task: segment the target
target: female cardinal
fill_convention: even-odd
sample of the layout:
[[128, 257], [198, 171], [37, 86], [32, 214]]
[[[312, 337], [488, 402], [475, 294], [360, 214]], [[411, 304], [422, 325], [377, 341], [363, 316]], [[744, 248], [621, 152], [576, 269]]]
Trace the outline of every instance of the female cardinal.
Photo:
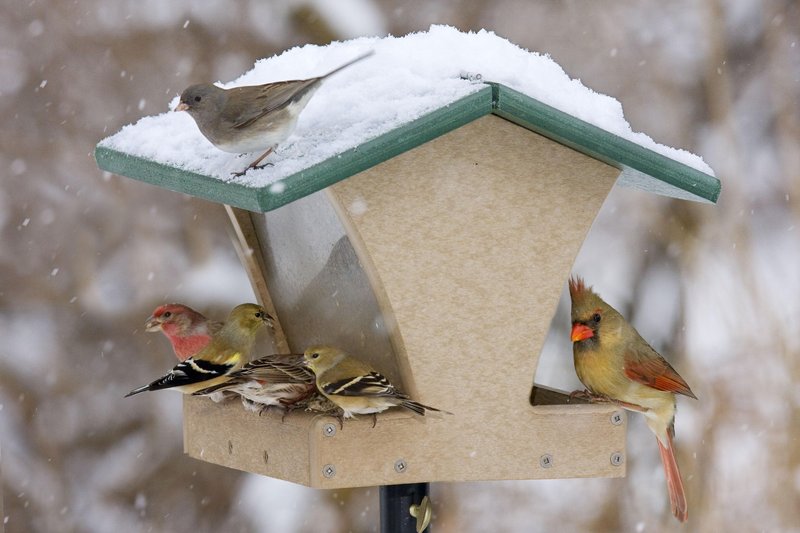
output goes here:
[[568, 280], [572, 304], [571, 316], [572, 322], [571, 336], [576, 373], [587, 389], [591, 399], [597, 401], [612, 401], [627, 409], [643, 412], [649, 429], [656, 435], [665, 472], [672, 512], [680, 522], [685, 522], [688, 516], [687, 502], [672, 443], [674, 434], [675, 394], [682, 394], [696, 399], [689, 386], [662, 356], [658, 354], [618, 312], [605, 302], [578, 278]]

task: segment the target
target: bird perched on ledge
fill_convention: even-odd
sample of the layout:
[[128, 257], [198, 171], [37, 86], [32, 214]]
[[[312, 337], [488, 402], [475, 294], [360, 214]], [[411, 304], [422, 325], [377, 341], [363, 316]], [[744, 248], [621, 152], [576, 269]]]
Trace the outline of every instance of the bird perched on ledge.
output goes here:
[[276, 146], [290, 137], [296, 126], [300, 114], [324, 79], [372, 55], [374, 51], [369, 51], [323, 75], [309, 79], [282, 81], [253, 86], [246, 86], [224, 89], [211, 84], [195, 84], [184, 90], [174, 111], [187, 111], [195, 121], [202, 134], [219, 149], [233, 153], [245, 153], [266, 151], [241, 172], [233, 174], [239, 177], [252, 168], [262, 168], [257, 165], [274, 150]]
[[224, 382], [197, 391], [192, 394], [204, 396], [222, 392], [236, 393], [241, 396], [245, 408], [262, 411], [271, 406], [275, 406], [290, 410], [300, 402], [305, 407], [309, 398], [316, 394], [314, 374], [301, 363], [303, 356], [275, 354], [259, 358], [228, 374]]
[[224, 326], [214, 335], [209, 343], [196, 354], [181, 362], [165, 375], [149, 384], [135, 389], [128, 393], [126, 397], [147, 391], [173, 388], [187, 394], [212, 386], [225, 380], [228, 374], [239, 369], [248, 361], [258, 331], [265, 323], [271, 323], [272, 318], [261, 306], [247, 303], [239, 305], [232, 310]]
[[575, 391], [593, 401], [611, 401], [626, 409], [642, 412], [649, 428], [656, 436], [665, 472], [672, 513], [683, 523], [688, 517], [688, 508], [684, 489], [674, 452], [673, 442], [676, 405], [675, 394], [681, 394], [697, 399], [689, 386], [661, 355], [657, 353], [619, 313], [576, 277], [569, 280], [569, 288], [572, 304], [571, 316], [574, 363], [577, 375], [589, 391]]
[[413, 401], [406, 395], [401, 393], [382, 375], [365, 363], [332, 346], [314, 346], [307, 349], [304, 354], [305, 364], [315, 373], [317, 389], [332, 402], [342, 409], [344, 418], [352, 418], [357, 414], [373, 414], [373, 428], [377, 419], [376, 414], [395, 406], [402, 407], [424, 416], [428, 410], [452, 414], [448, 412]]
[[223, 326], [222, 322], [210, 320], [200, 313], [185, 305], [177, 303], [171, 303], [158, 306], [145, 322], [145, 329], [149, 332], [161, 331], [171, 344], [174, 352], [179, 361], [183, 361], [197, 353], [211, 341], [212, 336], [218, 332]]

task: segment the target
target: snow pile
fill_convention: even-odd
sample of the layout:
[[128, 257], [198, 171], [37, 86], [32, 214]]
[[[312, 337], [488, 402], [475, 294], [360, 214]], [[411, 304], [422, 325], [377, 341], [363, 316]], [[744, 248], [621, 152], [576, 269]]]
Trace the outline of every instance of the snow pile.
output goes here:
[[[594, 92], [577, 80], [570, 79], [560, 66], [547, 56], [525, 50], [491, 32], [463, 33], [449, 26], [432, 26], [430, 30], [401, 37], [363, 38], [322, 46], [306, 45], [257, 62], [254, 68], [233, 82], [220, 85], [226, 88], [318, 76], [371, 49], [375, 55], [329, 78], [314, 96], [301, 116], [293, 136], [281, 145], [267, 160], [275, 165], [252, 171], [232, 181], [252, 187], [263, 187], [343, 152], [480, 90], [484, 85], [463, 78], [479, 74], [484, 81], [498, 82], [621, 137], [711, 175], [713, 171], [699, 156], [658, 144], [644, 134], [633, 132], [624, 117], [620, 103], [613, 98]], [[146, 117], [101, 142], [101, 146], [227, 181], [231, 179], [230, 172], [242, 170], [259, 154], [236, 155], [220, 151], [203, 137], [187, 113], [167, 112], [157, 116]], [[169, 106], [177, 105], [177, 96]]]

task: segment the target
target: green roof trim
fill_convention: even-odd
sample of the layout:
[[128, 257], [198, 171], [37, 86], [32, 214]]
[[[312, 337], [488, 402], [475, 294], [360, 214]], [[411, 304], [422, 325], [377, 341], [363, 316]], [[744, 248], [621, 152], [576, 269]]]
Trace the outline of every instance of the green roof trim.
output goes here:
[[[652, 192], [690, 200], [716, 202], [722, 188], [718, 179], [639, 145], [579, 119], [503, 85], [490, 83], [493, 87], [494, 113], [521, 126], [604, 162], [624, 171], [619, 183]], [[654, 182], [653, 178], [663, 183]]]
[[236, 183], [225, 183], [216, 178], [184, 170], [140, 157], [121, 152], [102, 146], [97, 146], [95, 150], [95, 158], [99, 167], [103, 170], [155, 185], [166, 189], [191, 195], [253, 211], [260, 211], [257, 198], [255, 194], [256, 190]]
[[172, 167], [147, 159], [127, 154], [101, 146], [96, 147], [95, 157], [101, 169], [173, 190], [257, 212], [267, 212], [318, 191], [471, 122], [492, 112], [492, 88], [488, 85], [474, 93], [338, 155], [264, 187], [252, 188]]
[[318, 191], [486, 115], [492, 113], [622, 170], [619, 183], [659, 194], [697, 201], [716, 202], [721, 190], [720, 182], [715, 178], [592, 125], [500, 84], [489, 83], [476, 92], [343, 153], [287, 177], [275, 183], [259, 188], [253, 188], [184, 170], [98, 145], [95, 151], [96, 162], [101, 169], [176, 191], [257, 212], [267, 212]]

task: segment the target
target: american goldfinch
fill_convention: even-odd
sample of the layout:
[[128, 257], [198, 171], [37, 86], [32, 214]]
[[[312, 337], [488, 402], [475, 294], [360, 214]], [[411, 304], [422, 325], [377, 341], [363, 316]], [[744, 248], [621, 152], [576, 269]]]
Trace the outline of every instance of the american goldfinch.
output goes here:
[[345, 418], [351, 418], [358, 414], [373, 414], [373, 428], [377, 419], [376, 414], [395, 406], [403, 407], [424, 416], [427, 410], [453, 414], [411, 400], [406, 395], [401, 393], [382, 375], [367, 364], [349, 355], [337, 348], [329, 346], [314, 346], [307, 349], [304, 354], [305, 364], [315, 373], [317, 389], [332, 402], [342, 409]]
[[224, 382], [196, 391], [193, 395], [208, 395], [220, 392], [232, 392], [241, 396], [246, 407], [262, 409], [272, 406], [286, 408], [309, 398], [315, 394], [315, 381], [313, 373], [301, 364], [301, 356], [283, 355], [271, 355], [254, 360], [240, 369], [228, 374]]
[[689, 386], [662, 356], [658, 354], [618, 312], [605, 302], [577, 277], [569, 280], [569, 290], [572, 302], [571, 318], [572, 324], [571, 336], [575, 367], [578, 377], [588, 390], [590, 399], [617, 402], [621, 407], [643, 413], [648, 426], [656, 436], [666, 477], [672, 512], [679, 521], [684, 522], [688, 516], [687, 502], [673, 447], [674, 421], [676, 406], [675, 394], [682, 394], [696, 399]]
[[225, 324], [217, 334], [213, 335], [209, 344], [198, 353], [175, 366], [169, 373], [147, 385], [135, 389], [128, 393], [126, 397], [146, 391], [174, 388], [185, 394], [223, 382], [228, 374], [242, 367], [248, 359], [255, 341], [256, 334], [263, 325], [272, 319], [261, 306], [254, 304], [242, 304], [232, 310]]
[[179, 361], [183, 361], [200, 351], [211, 341], [212, 335], [216, 334], [223, 326], [222, 322], [210, 320], [200, 313], [185, 305], [177, 303], [172, 303], [158, 306], [146, 321], [145, 326], [146, 331], [151, 332], [161, 331], [171, 344], [174, 352]]

